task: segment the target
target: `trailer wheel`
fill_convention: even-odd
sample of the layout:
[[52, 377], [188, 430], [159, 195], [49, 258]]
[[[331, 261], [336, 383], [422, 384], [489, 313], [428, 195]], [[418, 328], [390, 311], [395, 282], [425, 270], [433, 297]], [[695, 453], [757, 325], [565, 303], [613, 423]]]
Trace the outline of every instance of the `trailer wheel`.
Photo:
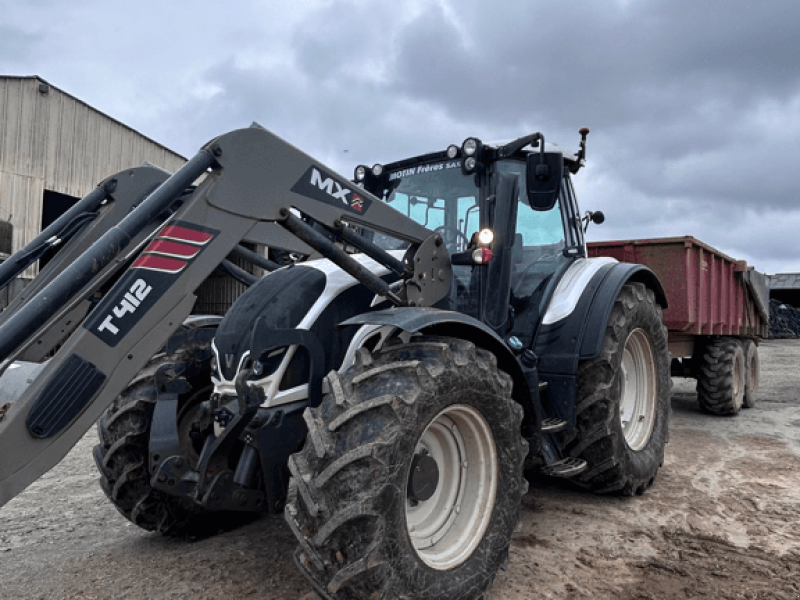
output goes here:
[[667, 330], [663, 324], [661, 308], [656, 302], [653, 292], [640, 283], [630, 283], [623, 287], [615, 303], [606, 327], [603, 345], [599, 357], [583, 362], [579, 367], [576, 400], [576, 437], [567, 447], [570, 456], [587, 460], [588, 469], [574, 479], [577, 483], [598, 493], [642, 494], [653, 483], [658, 469], [662, 463], [667, 440], [671, 390], [670, 363], [667, 345]]
[[154, 377], [158, 368], [167, 363], [184, 363], [184, 376], [192, 389], [179, 397], [179, 429], [182, 434], [182, 453], [190, 460], [196, 460], [196, 451], [188, 434], [193, 411], [211, 392], [208, 367], [210, 352], [210, 342], [185, 345], [172, 354], [162, 353], [155, 355], [98, 420], [97, 427], [100, 443], [94, 447], [95, 462], [100, 474], [100, 484], [105, 494], [123, 516], [143, 529], [168, 534], [188, 534], [196, 523], [195, 515], [200, 514], [189, 501], [162, 493], [152, 488], [148, 449], [153, 414], [157, 398], [157, 391]]
[[290, 458], [291, 479], [285, 516], [299, 543], [294, 559], [322, 595], [337, 598], [473, 599], [481, 597], [506, 559], [510, 542], [519, 518], [520, 501], [528, 486], [521, 473], [528, 445], [520, 435], [522, 409], [511, 397], [512, 379], [496, 367], [495, 357], [468, 342], [450, 338], [419, 337], [406, 344], [394, 344], [372, 354], [361, 348], [355, 364], [340, 377], [334, 372], [328, 375], [329, 393], [318, 408], [305, 410], [309, 433], [304, 449]]
[[757, 344], [753, 340], [749, 340], [744, 341], [743, 348], [745, 359], [746, 370], [745, 377], [745, 389], [743, 403], [743, 408], [751, 408], [755, 406], [757, 402], [757, 393], [760, 374], [760, 362]]
[[699, 357], [698, 374], [696, 387], [700, 406], [707, 412], [719, 415], [736, 415], [744, 404], [746, 389], [746, 381], [747, 363], [742, 344], [737, 338], [716, 338], [709, 342]]

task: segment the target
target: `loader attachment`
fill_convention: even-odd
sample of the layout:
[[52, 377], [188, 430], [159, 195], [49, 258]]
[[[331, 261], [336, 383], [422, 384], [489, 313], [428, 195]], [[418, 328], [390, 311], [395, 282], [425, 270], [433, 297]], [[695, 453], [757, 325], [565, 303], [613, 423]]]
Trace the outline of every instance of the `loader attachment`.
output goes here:
[[[148, 195], [169, 177], [170, 173], [149, 165], [122, 171], [108, 178], [52, 224], [26, 247], [13, 255], [0, 266], [0, 288], [9, 284], [12, 279], [49, 250], [58, 249], [57, 253], [38, 274], [11, 302], [0, 314], [0, 325], [6, 322], [94, 243], [112, 226], [120, 221]], [[123, 260], [116, 260], [107, 265], [93, 277], [87, 287], [63, 303], [53, 317], [40, 319], [37, 333], [29, 337], [25, 345], [19, 348], [13, 357], [22, 361], [40, 362], [50, 355], [77, 327], [89, 311], [90, 302], [86, 299], [104, 285], [108, 285], [126, 264]], [[131, 254], [160, 222], [157, 218], [147, 226], [123, 248], [123, 252]]]
[[[230, 132], [206, 144], [197, 155], [143, 199], [136, 207], [11, 314], [0, 327], [0, 368], [7, 367], [36, 334], [43, 322], [60, 317], [61, 311], [89, 300], [108, 265], [130, 264], [91, 310], [80, 324], [0, 420], [0, 507], [60, 461], [121, 391], [182, 324], [195, 303], [194, 291], [244, 239], [270, 244], [270, 235], [284, 248], [311, 248], [330, 259], [364, 285], [398, 305], [431, 306], [446, 296], [450, 288], [450, 260], [440, 236], [413, 221], [261, 127]], [[401, 285], [391, 287], [365, 273], [339, 246], [328, 244], [328, 236], [336, 237], [343, 223], [382, 232], [411, 244]], [[203, 174], [203, 182], [186, 197], [183, 193]], [[386, 257], [376, 251], [373, 258], [379, 262]], [[176, 212], [171, 212], [179, 198], [183, 198]]]

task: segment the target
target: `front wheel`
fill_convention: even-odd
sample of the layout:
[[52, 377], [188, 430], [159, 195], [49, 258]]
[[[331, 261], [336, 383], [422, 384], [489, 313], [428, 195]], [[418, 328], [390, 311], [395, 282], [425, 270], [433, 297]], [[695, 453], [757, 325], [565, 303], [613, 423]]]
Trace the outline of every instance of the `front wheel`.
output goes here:
[[576, 478], [576, 483], [599, 493], [641, 494], [652, 484], [663, 459], [667, 440], [671, 390], [672, 386], [666, 328], [663, 323], [661, 307], [656, 303], [653, 292], [640, 283], [629, 283], [623, 287], [614, 305], [605, 330], [603, 346], [598, 357], [584, 362], [579, 366], [576, 405], [576, 437], [567, 447], [570, 456], [584, 459], [588, 464], [587, 470]]
[[300, 568], [325, 594], [338, 598], [366, 598], [463, 599], [480, 598], [507, 557], [511, 536], [518, 522], [520, 501], [527, 487], [521, 472], [527, 445], [520, 435], [522, 408], [511, 399], [511, 378], [497, 369], [494, 356], [459, 339], [420, 337], [407, 344], [391, 345], [371, 355], [362, 349], [355, 364], [341, 378], [334, 372], [327, 377], [331, 390], [319, 408], [305, 411], [309, 432], [304, 450], [290, 458], [291, 480], [285, 515], [300, 544], [296, 556]]
[[190, 500], [168, 495], [154, 489], [151, 484], [152, 474], [149, 467], [149, 439], [158, 392], [155, 377], [160, 366], [179, 363], [184, 369], [183, 375], [192, 389], [181, 395], [178, 427], [180, 432], [183, 455], [194, 464], [198, 457], [198, 449], [189, 434], [197, 407], [210, 393], [209, 363], [210, 342], [185, 344], [172, 354], [158, 353], [115, 400], [96, 423], [100, 442], [94, 449], [95, 462], [100, 474], [100, 485], [105, 494], [122, 515], [136, 525], [148, 531], [158, 531], [163, 534], [190, 534], [198, 520], [199, 513]]

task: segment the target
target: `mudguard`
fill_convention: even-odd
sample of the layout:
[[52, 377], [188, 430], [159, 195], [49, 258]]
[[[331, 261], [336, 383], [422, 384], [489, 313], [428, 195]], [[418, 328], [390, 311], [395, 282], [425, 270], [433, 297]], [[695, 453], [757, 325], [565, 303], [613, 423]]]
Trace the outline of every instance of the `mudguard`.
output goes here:
[[451, 337], [467, 340], [495, 355], [499, 368], [511, 376], [513, 381], [513, 397], [525, 410], [524, 428], [529, 427], [531, 436], [539, 429], [535, 400], [524, 371], [516, 357], [503, 340], [487, 325], [466, 314], [434, 308], [392, 308], [384, 310], [362, 314], [342, 322], [339, 326], [369, 324], [374, 325], [393, 326], [411, 333], [421, 333]]
[[572, 374], [576, 374], [579, 361], [592, 359], [599, 354], [602, 344], [606, 325], [615, 300], [623, 286], [629, 282], [640, 282], [654, 291], [657, 301], [663, 308], [667, 308], [667, 299], [661, 283], [653, 272], [643, 265], [625, 263], [609, 262], [600, 267], [584, 288], [574, 309], [565, 317], [549, 324], [545, 318], [534, 340], [534, 350], [539, 358], [539, 372]]
[[539, 357], [538, 367], [541, 380], [548, 382], [548, 395], [558, 416], [570, 423], [566, 435], [571, 436], [574, 424], [574, 402], [579, 363], [596, 357], [600, 353], [608, 320], [615, 301], [623, 286], [629, 282], [640, 282], [654, 291], [657, 301], [663, 308], [667, 308], [667, 300], [663, 287], [654, 273], [643, 265], [610, 261], [601, 263], [585, 286], [571, 313], [554, 322], [548, 322], [546, 317], [536, 334], [533, 346], [535, 354]]

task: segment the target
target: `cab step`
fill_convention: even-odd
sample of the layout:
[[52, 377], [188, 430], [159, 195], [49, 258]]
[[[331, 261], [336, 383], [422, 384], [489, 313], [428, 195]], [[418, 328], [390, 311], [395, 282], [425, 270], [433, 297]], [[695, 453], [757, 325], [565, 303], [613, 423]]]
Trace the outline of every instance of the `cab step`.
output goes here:
[[542, 420], [541, 425], [541, 432], [544, 434], [552, 434], [557, 433], [566, 429], [567, 425], [567, 421], [562, 419], [556, 418], [547, 418]]
[[542, 473], [549, 476], [564, 478], [571, 478], [587, 470], [588, 464], [586, 460], [579, 458], [568, 457], [559, 460], [551, 464], [542, 467]]

